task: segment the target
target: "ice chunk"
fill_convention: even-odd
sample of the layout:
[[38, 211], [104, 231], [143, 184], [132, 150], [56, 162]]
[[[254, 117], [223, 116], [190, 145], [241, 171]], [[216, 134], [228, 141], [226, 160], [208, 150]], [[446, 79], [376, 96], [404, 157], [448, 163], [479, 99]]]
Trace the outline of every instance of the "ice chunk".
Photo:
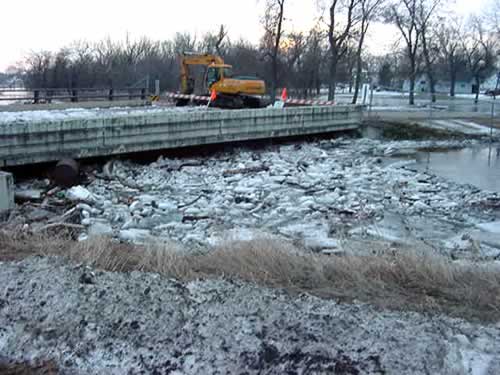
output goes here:
[[113, 231], [112, 227], [108, 224], [97, 222], [93, 224], [88, 228], [88, 233], [89, 237], [95, 236], [99, 236], [112, 235]]
[[146, 242], [150, 237], [152, 233], [148, 230], [142, 229], [128, 229], [126, 230], [121, 230], [119, 234], [119, 238], [124, 241], [126, 241], [138, 244], [142, 244]]
[[485, 223], [477, 224], [476, 226], [480, 229], [487, 232], [500, 234], [500, 221], [496, 221], [496, 222]]
[[171, 202], [164, 201], [159, 203], [158, 204], [158, 208], [162, 210], [168, 211], [172, 211], [177, 210], [177, 205]]
[[129, 207], [129, 211], [132, 213], [141, 209], [142, 209], [143, 206], [141, 202], [139, 201], [133, 201]]
[[333, 249], [337, 249], [339, 246], [338, 240], [332, 238], [324, 237], [306, 237], [305, 240], [305, 246], [312, 249], [317, 250]]
[[96, 201], [95, 197], [90, 191], [85, 188], [81, 186], [77, 186], [70, 188], [66, 193], [66, 198], [72, 201], [79, 202], [77, 201], [91, 203]]

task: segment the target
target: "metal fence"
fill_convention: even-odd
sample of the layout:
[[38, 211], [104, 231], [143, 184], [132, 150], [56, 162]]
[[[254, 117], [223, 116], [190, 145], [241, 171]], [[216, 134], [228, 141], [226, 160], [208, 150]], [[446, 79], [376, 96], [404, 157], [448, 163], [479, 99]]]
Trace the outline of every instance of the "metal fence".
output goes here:
[[[480, 95], [477, 101], [474, 95], [459, 95], [452, 97], [445, 95], [437, 95], [435, 102], [430, 94], [423, 93], [415, 94], [415, 104], [410, 106], [408, 94], [394, 93], [380, 93], [374, 92], [367, 95], [364, 105], [364, 120], [373, 125], [386, 123], [401, 124], [419, 124], [425, 127], [472, 135], [488, 135], [497, 139], [500, 135], [500, 98], [483, 95]], [[350, 98], [345, 94], [337, 99], [339, 103]]]
[[14, 89], [10, 88], [0, 88], [0, 104], [28, 103], [31, 104], [48, 104], [56, 102], [64, 102], [68, 101], [73, 103], [83, 101], [108, 101], [129, 99], [130, 100], [137, 99], [146, 100], [149, 94], [147, 87], [135, 87], [133, 88], [71, 88], [67, 89], [53, 88], [42, 88], [28, 89], [18, 88]]
[[[415, 95], [415, 105], [409, 105], [409, 97], [407, 93], [380, 92], [371, 92], [366, 95], [363, 103], [366, 109], [366, 116], [395, 118], [398, 117], [404, 118], [433, 119], [480, 119], [484, 120], [488, 119], [495, 123], [500, 122], [500, 99], [482, 94], [477, 101], [474, 95], [459, 95], [452, 97], [447, 95], [437, 94], [434, 102], [431, 94], [425, 93], [419, 93]], [[341, 104], [352, 101], [352, 95], [345, 94], [337, 96], [337, 102]]]

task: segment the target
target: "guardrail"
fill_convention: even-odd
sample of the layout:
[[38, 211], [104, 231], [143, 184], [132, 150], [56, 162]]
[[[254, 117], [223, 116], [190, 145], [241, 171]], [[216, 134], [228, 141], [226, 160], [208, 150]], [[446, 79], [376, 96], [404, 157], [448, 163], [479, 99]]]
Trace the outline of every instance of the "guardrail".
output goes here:
[[[289, 105], [306, 106], [329, 106], [336, 105], [336, 102], [332, 101], [317, 100], [301, 99], [289, 99], [284, 100], [284, 103]], [[171, 100], [182, 99], [191, 101], [196, 102], [204, 102], [208, 103], [210, 100], [210, 96], [205, 96], [190, 94], [185, 94], [170, 92], [166, 92], [168, 93], [164, 93], [164, 97]], [[280, 101], [283, 99], [277, 96], [276, 100]]]

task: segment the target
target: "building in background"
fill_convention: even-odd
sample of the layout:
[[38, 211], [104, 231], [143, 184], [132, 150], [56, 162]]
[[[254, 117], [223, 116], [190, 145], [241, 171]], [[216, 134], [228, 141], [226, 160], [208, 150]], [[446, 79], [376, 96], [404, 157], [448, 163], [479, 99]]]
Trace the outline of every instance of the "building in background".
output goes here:
[[[476, 94], [477, 89], [475, 81], [472, 77], [468, 77], [459, 77], [455, 84], [455, 94]], [[430, 93], [430, 87], [429, 80], [426, 74], [421, 74], [417, 79], [415, 83], [415, 93]], [[487, 90], [492, 90], [498, 87], [500, 76], [500, 72], [497, 72], [489, 77], [481, 84], [480, 91], [483, 92]], [[441, 94], [450, 94], [451, 82], [446, 80], [438, 80], [435, 86], [436, 93]], [[403, 91], [408, 93], [410, 86], [410, 82], [408, 79], [403, 82]]]

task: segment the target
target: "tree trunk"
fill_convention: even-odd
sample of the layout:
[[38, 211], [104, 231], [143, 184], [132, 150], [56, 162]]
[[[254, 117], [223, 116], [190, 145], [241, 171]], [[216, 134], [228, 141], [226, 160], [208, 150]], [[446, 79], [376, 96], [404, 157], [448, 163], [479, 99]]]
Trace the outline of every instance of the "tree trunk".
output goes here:
[[414, 105], [415, 103], [415, 91], [416, 71], [416, 66], [415, 57], [414, 57], [412, 58], [411, 59], [411, 67], [410, 80], [409, 105]]
[[276, 93], [278, 82], [278, 62], [280, 46], [282, 34], [283, 21], [284, 11], [284, 0], [278, 3], [280, 7], [279, 12], [279, 17], [278, 21], [276, 37], [273, 51], [272, 60], [272, 73], [271, 98], [271, 102], [274, 103], [276, 99]]
[[432, 103], [435, 103], [436, 101], [435, 82], [430, 55], [430, 52], [428, 48], [427, 43], [426, 28], [422, 28], [422, 43], [423, 51], [426, 67], [427, 74], [429, 81], [430, 91], [432, 100]]
[[348, 69], [349, 79], [349, 89], [348, 91], [350, 95], [352, 93], [353, 85], [354, 85], [353, 78], [353, 66], [352, 66]]
[[356, 104], [358, 99], [359, 93], [362, 77], [362, 62], [361, 53], [358, 53], [356, 71], [355, 83], [354, 90], [354, 94], [352, 102], [352, 104]]
[[478, 104], [479, 100], [480, 88], [480, 79], [479, 75], [476, 75], [475, 77], [476, 85], [476, 89], [475, 104]]
[[367, 28], [365, 30], [364, 25], [362, 25], [362, 29], [363, 29], [359, 40], [357, 53], [356, 60], [356, 72], [354, 92], [353, 101], [352, 99], [352, 104], [356, 104], [359, 95], [359, 91], [361, 83], [362, 77], [362, 57], [361, 55], [364, 42], [364, 38]]
[[278, 74], [277, 69], [278, 71], [277, 64], [277, 56], [273, 56], [272, 65], [272, 80], [270, 90], [271, 102], [274, 103], [276, 99], [276, 93], [278, 82]]
[[338, 56], [333, 51], [330, 59], [329, 80], [329, 87], [328, 100], [330, 101], [335, 101], [336, 81], [338, 60]]
[[450, 97], [455, 97], [456, 76], [457, 75], [454, 67], [453, 65], [450, 69]]
[[415, 85], [415, 77], [411, 77], [410, 80], [410, 84], [409, 101], [409, 105], [414, 105], [415, 103], [414, 93]]
[[430, 68], [428, 71], [429, 84], [430, 84], [431, 99], [432, 103], [434, 103], [436, 102], [436, 98], [435, 81], [434, 76]]

